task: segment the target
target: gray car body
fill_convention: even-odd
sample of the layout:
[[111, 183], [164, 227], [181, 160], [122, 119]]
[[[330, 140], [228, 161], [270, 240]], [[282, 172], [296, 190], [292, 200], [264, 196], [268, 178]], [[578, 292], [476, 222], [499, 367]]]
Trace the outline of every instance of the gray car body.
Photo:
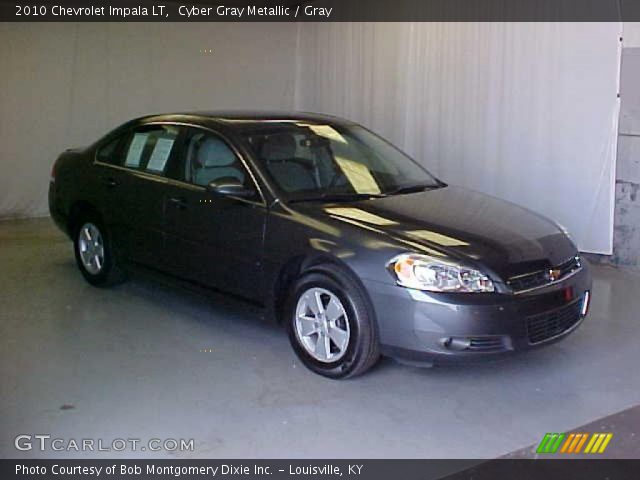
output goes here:
[[[582, 300], [591, 287], [591, 277], [585, 261], [563, 278], [517, 294], [508, 284], [509, 278], [552, 270], [578, 254], [575, 245], [554, 222], [514, 204], [460, 187], [448, 186], [428, 191], [350, 202], [289, 202], [238, 132], [252, 122], [298, 120], [323, 124], [350, 124], [334, 117], [306, 114], [209, 112], [145, 117], [126, 123], [88, 148], [64, 152], [56, 164], [56, 180], [51, 186], [49, 196], [51, 216], [64, 231], [71, 235], [77, 212], [89, 208], [100, 213], [119, 248], [119, 256], [163, 271], [166, 260], [180, 254], [180, 246], [171, 241], [183, 234], [167, 230], [168, 191], [191, 188], [173, 180], [101, 165], [95, 161], [96, 150], [110, 139], [144, 125], [164, 123], [211, 130], [231, 144], [250, 171], [262, 196], [258, 203], [236, 198], [214, 198], [218, 208], [201, 221], [219, 222], [223, 217], [227, 230], [216, 230], [220, 244], [210, 247], [193, 232], [184, 232], [204, 260], [217, 254], [207, 248], [227, 248], [230, 259], [236, 258], [237, 271], [212, 272], [205, 261], [200, 274], [192, 276], [189, 268], [175, 269], [167, 273], [241, 296], [264, 305], [275, 318], [282, 318], [284, 301], [293, 280], [305, 270], [319, 263], [348, 272], [366, 293], [384, 354], [415, 363], [485, 360], [551, 343], [571, 333], [581, 322], [584, 314], [567, 328], [541, 342], [531, 343], [527, 330], [528, 318], [562, 309]], [[495, 293], [434, 293], [400, 287], [387, 267], [394, 257], [407, 252], [447, 258], [483, 271], [495, 283]], [[138, 211], [123, 216], [114, 214], [115, 209], [131, 209], [130, 205], [116, 204], [103, 193], [105, 178], [114, 173], [127, 180], [130, 175], [145, 188], [136, 193], [136, 209], [157, 207], [157, 213]], [[125, 223], [131, 214], [144, 224], [140, 228], [159, 238], [147, 250], [155, 254], [143, 259], [127, 247], [132, 241], [119, 235], [131, 235], [132, 226]], [[458, 338], [498, 339], [499, 346], [484, 349], [460, 348], [450, 340]], [[195, 189], [195, 194], [205, 199], [208, 192]], [[157, 198], [156, 207], [148, 199]]]

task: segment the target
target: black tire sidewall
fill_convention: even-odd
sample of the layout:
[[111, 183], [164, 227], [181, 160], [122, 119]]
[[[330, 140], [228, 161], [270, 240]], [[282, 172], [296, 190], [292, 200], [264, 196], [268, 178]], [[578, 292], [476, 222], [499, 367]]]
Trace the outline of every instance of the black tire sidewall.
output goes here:
[[[366, 305], [357, 287], [347, 280], [338, 276], [332, 276], [322, 273], [311, 272], [302, 276], [295, 284], [291, 294], [288, 299], [285, 310], [287, 328], [291, 344], [296, 354], [306, 367], [318, 374], [331, 378], [345, 378], [353, 375], [367, 360], [367, 355], [374, 327]], [[350, 330], [349, 344], [346, 353], [339, 360], [329, 363], [322, 362], [312, 357], [300, 343], [296, 332], [295, 315], [298, 300], [302, 293], [313, 287], [324, 288], [337, 296], [341, 302], [346, 312]]]

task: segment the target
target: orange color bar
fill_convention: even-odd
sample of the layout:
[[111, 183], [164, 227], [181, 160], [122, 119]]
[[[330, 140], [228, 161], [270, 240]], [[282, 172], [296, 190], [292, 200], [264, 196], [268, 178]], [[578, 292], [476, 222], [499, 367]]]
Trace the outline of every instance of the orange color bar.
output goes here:
[[581, 439], [577, 446], [576, 447], [575, 453], [577, 454], [581, 452], [581, 450], [589, 435], [585, 433], [584, 433], [582, 434], [581, 435]]
[[572, 443], [567, 453], [574, 453], [574, 450], [576, 446], [581, 438], [581, 436], [580, 434], [576, 434]]
[[566, 453], [567, 450], [569, 446], [573, 440], [575, 436], [575, 434], [571, 433], [573, 434], [569, 434], [568, 438], [567, 438], [562, 447], [560, 453]]

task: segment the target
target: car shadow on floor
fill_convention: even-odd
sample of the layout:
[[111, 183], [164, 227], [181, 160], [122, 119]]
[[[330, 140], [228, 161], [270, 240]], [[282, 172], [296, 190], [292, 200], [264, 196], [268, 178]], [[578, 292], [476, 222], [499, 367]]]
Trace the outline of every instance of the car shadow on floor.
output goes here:
[[[266, 313], [262, 307], [224, 293], [170, 277], [161, 273], [143, 268], [133, 268], [125, 283], [105, 289], [93, 287], [84, 283], [73, 259], [66, 258], [52, 261], [53, 265], [65, 276], [75, 275], [78, 284], [83, 284], [88, 290], [105, 291], [113, 291], [114, 300], [121, 301], [134, 298], [151, 305], [159, 306], [182, 319], [188, 319], [209, 329], [221, 328], [225, 330], [234, 329], [249, 330], [251, 337], [265, 335], [279, 343], [287, 337], [284, 328]], [[539, 375], [551, 370], [561, 362], [567, 360], [567, 352], [556, 344], [543, 348], [505, 357], [501, 359], [476, 363], [452, 364], [419, 367], [400, 363], [390, 358], [383, 357], [374, 368], [367, 373], [367, 377], [387, 376], [394, 372], [402, 372], [402, 376], [421, 378], [437, 378], [443, 375], [447, 376], [449, 380], [476, 381], [478, 376], [488, 379], [498, 376], [526, 375], [531, 374]], [[580, 340], [570, 337], [563, 342], [572, 342]]]

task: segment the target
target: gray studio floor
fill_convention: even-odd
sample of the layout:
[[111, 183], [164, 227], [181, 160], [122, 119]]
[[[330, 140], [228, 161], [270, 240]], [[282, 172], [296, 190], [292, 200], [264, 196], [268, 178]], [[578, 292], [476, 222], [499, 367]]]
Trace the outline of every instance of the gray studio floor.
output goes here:
[[[282, 329], [260, 321], [255, 310], [213, 295], [206, 297], [139, 277], [108, 291], [88, 286], [75, 267], [71, 245], [47, 219], [0, 222], [0, 402], [1, 430], [0, 457], [69, 457], [76, 453], [17, 452], [12, 443], [17, 434], [46, 434], [67, 439], [160, 438], [195, 438], [195, 451], [169, 456], [218, 458], [255, 457], [461, 457], [478, 458], [497, 457], [538, 442], [546, 432], [564, 432], [640, 403], [640, 276], [606, 267], [596, 267], [592, 310], [587, 322], [573, 336], [554, 346], [498, 363], [476, 366], [423, 369], [401, 366], [387, 359], [368, 375], [344, 383], [327, 380], [306, 371], [294, 357]], [[161, 458], [160, 453], [122, 452], [118, 458], [147, 456]], [[113, 453], [86, 454], [113, 459]]]

